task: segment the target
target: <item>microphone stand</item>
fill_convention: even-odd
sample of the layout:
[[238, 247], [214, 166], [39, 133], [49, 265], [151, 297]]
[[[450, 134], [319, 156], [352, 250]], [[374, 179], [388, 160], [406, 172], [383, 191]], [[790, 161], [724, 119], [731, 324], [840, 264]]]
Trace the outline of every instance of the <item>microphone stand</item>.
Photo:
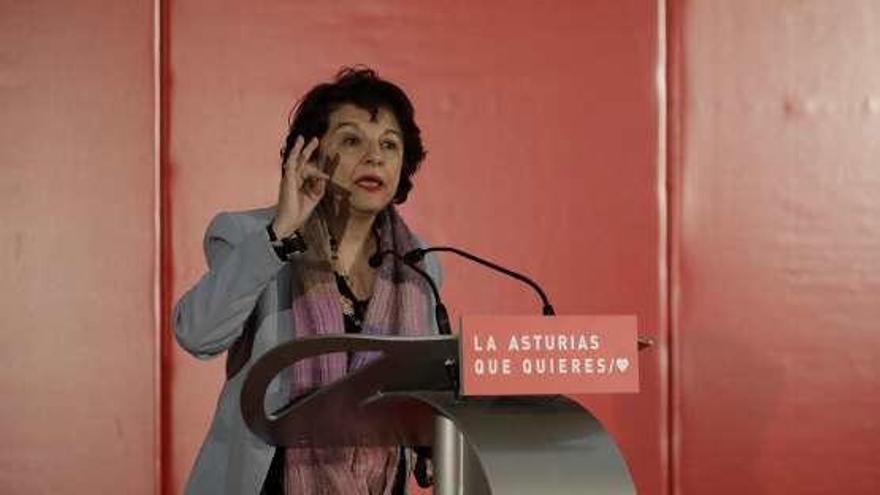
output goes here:
[[403, 255], [404, 260], [414, 263], [421, 261], [425, 255], [431, 252], [450, 252], [474, 262], [516, 279], [530, 286], [537, 294], [541, 300], [542, 304], [542, 314], [548, 316], [555, 315], [555, 311], [544, 291], [532, 280], [524, 275], [501, 266], [495, 263], [462, 250], [454, 247], [444, 246], [436, 246], [438, 247], [419, 248], [409, 251]]
[[410, 261], [395, 251], [390, 249], [377, 252], [371, 256], [368, 261], [369, 266], [373, 268], [378, 268], [381, 264], [383, 258], [390, 255], [397, 259], [424, 278], [428, 284], [433, 294], [435, 301], [435, 320], [438, 326], [438, 330], [441, 335], [452, 335], [451, 327], [447, 310], [441, 299], [439, 291], [433, 279], [422, 269], [417, 265], [418, 261]]

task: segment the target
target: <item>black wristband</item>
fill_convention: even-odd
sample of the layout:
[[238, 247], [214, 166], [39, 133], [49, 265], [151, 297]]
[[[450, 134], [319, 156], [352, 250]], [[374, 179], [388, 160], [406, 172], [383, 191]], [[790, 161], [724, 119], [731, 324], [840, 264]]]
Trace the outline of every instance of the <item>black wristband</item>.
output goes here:
[[307, 245], [302, 235], [296, 230], [293, 235], [279, 240], [270, 222], [266, 228], [270, 243], [278, 258], [283, 262], [290, 261], [295, 254], [301, 253], [307, 251]]
[[280, 240], [283, 246], [288, 255], [305, 252], [307, 249], [307, 245], [303, 236], [296, 230], [293, 235]]

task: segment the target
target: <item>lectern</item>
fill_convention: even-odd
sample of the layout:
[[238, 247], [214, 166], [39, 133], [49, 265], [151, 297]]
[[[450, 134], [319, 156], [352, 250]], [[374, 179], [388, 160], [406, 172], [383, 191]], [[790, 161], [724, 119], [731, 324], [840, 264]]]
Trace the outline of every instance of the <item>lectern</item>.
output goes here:
[[[459, 343], [456, 336], [396, 337], [362, 335], [342, 335], [300, 338], [269, 351], [255, 363], [245, 381], [241, 398], [242, 415], [251, 430], [269, 444], [281, 446], [433, 446], [436, 493], [444, 495], [588, 494], [605, 495], [635, 494], [635, 489], [629, 470], [616, 444], [593, 415], [578, 404], [561, 395], [499, 397], [463, 397], [458, 392]], [[264, 397], [271, 381], [286, 368], [303, 359], [331, 352], [375, 353], [365, 366], [292, 402], [282, 410], [267, 412]]]

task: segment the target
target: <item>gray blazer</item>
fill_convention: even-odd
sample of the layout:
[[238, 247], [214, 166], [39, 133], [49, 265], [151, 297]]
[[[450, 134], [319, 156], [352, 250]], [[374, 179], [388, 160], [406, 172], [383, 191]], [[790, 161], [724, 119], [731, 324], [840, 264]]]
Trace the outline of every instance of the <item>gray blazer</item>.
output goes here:
[[[292, 328], [290, 282], [290, 264], [281, 262], [271, 248], [265, 227], [275, 215], [273, 207], [249, 211], [220, 213], [212, 220], [205, 234], [204, 247], [209, 270], [176, 304], [173, 313], [173, 327], [178, 344], [199, 359], [209, 359], [227, 350], [226, 378], [208, 434], [202, 445], [187, 482], [186, 494], [213, 494], [255, 495], [260, 492], [274, 452], [274, 447], [265, 443], [248, 429], [242, 418], [239, 403], [242, 384], [252, 364], [268, 350], [294, 337], [297, 329]], [[267, 391], [267, 405], [272, 409], [283, 406], [287, 400], [283, 385], [276, 378]], [[439, 285], [441, 277], [440, 268], [435, 258], [427, 256], [425, 269]], [[436, 331], [436, 324], [432, 321], [428, 323]]]

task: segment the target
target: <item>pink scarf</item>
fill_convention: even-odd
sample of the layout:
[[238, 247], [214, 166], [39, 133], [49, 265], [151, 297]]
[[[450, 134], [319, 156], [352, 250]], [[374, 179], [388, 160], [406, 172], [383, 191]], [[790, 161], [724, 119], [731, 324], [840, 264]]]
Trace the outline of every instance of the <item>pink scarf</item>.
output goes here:
[[[286, 453], [285, 493], [298, 495], [327, 494], [366, 495], [391, 495], [400, 453], [399, 447], [345, 447], [341, 448], [287, 448]], [[319, 215], [313, 215], [303, 233], [309, 246], [303, 261], [293, 265], [292, 290], [293, 295], [292, 314], [296, 336], [344, 334], [344, 321], [335, 276], [328, 259], [328, 235], [326, 225]], [[378, 335], [427, 335], [431, 333], [430, 316], [430, 293], [426, 282], [411, 270], [388, 255], [377, 270], [372, 294], [362, 327], [362, 333]], [[349, 371], [361, 367], [375, 357], [368, 353], [354, 353], [351, 358], [345, 353], [333, 353], [301, 361], [291, 368], [291, 396], [295, 397], [342, 377]], [[392, 206], [379, 216], [379, 250], [394, 249], [401, 254], [418, 247], [416, 239]]]

